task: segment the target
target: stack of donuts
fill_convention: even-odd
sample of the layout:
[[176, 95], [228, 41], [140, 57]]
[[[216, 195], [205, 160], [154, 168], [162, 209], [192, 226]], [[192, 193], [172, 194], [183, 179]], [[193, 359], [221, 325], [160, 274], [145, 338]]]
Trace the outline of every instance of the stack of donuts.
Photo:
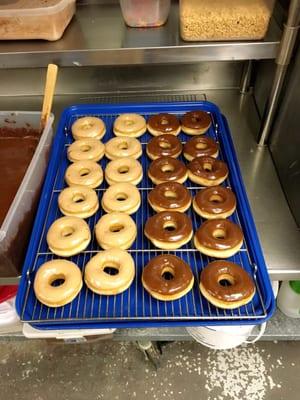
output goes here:
[[[58, 206], [63, 216], [52, 223], [47, 233], [47, 242], [50, 251], [59, 258], [47, 262], [38, 269], [34, 283], [35, 293], [40, 302], [50, 307], [59, 307], [71, 302], [79, 293], [84, 283], [93, 292], [100, 295], [115, 295], [123, 292], [130, 287], [135, 277], [135, 263], [130, 251], [138, 235], [144, 235], [148, 240], [148, 248], [153, 247], [161, 250], [160, 256], [151, 258], [147, 265], [143, 266], [142, 285], [151, 296], [162, 301], [176, 300], [187, 294], [194, 287], [194, 275], [189, 265], [171, 252], [182, 248], [200, 252], [204, 255], [215, 258], [201, 272], [199, 289], [204, 297], [213, 305], [226, 309], [235, 308], [250, 302], [255, 293], [255, 287], [251, 277], [242, 267], [227, 260], [239, 251], [243, 244], [243, 234], [241, 228], [229, 219], [236, 209], [236, 199], [234, 193], [224, 184], [229, 173], [226, 163], [219, 158], [219, 144], [206, 134], [212, 123], [210, 115], [203, 111], [186, 112], [180, 120], [174, 115], [165, 113], [150, 116], [147, 122], [143, 116], [136, 114], [122, 114], [115, 119], [113, 127], [114, 137], [103, 145], [102, 140], [106, 132], [105, 123], [98, 117], [83, 117], [76, 120], [71, 128], [74, 140], [67, 150], [67, 157], [70, 163], [65, 173], [65, 181], [68, 186], [61, 191], [58, 198]], [[151, 215], [143, 224], [142, 232], [138, 232], [134, 216], [141, 205], [141, 190], [137, 187], [143, 181], [143, 168], [138, 160], [143, 154], [142, 143], [138, 139], [148, 131], [154, 137], [147, 142], [145, 152], [151, 162], [146, 172], [152, 187], [140, 188], [148, 193], [147, 200], [152, 210]], [[83, 266], [78, 266], [66, 258], [88, 251], [93, 234], [99, 246], [99, 251]], [[194, 213], [201, 217], [202, 223], [194, 233], [191, 217]], [[100, 208], [102, 216], [97, 220], [92, 233], [88, 223]], [[183, 142], [177, 137], [182, 131], [189, 140]], [[99, 162], [105, 157], [108, 161], [104, 171]], [[105, 179], [107, 189], [98, 189]], [[57, 287], [56, 281], [64, 282]]]

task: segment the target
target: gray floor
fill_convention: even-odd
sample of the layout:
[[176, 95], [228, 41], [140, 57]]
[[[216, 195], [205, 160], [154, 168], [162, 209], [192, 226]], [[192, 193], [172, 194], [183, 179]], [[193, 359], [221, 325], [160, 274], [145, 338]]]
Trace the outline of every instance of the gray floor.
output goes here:
[[162, 400], [166, 399], [229, 400], [274, 400], [299, 398], [300, 386], [300, 342], [262, 342], [228, 351], [212, 351], [192, 342], [175, 342], [164, 345], [160, 368], [156, 371], [152, 365], [144, 359], [143, 354], [131, 343], [120, 343], [108, 341], [71, 345], [60, 344], [44, 341], [2, 341], [0, 343], [0, 398], [7, 400], [80, 400], [146, 399]]

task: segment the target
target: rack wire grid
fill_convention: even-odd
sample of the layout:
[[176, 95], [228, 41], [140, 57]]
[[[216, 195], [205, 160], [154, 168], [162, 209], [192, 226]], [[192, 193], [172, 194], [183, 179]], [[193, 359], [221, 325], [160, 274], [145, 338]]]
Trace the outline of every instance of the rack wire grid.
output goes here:
[[[154, 324], [174, 325], [182, 323], [186, 325], [196, 324], [200, 325], [232, 323], [260, 323], [269, 316], [271, 298], [265, 285], [258, 273], [261, 266], [257, 266], [249, 248], [248, 236], [249, 232], [245, 230], [245, 221], [242, 215], [244, 204], [238, 204], [237, 209], [229, 219], [242, 227], [245, 237], [241, 250], [229, 260], [242, 266], [253, 278], [257, 292], [252, 301], [246, 305], [232, 310], [226, 310], [215, 307], [202, 296], [199, 289], [199, 277], [202, 270], [213, 259], [202, 254], [194, 247], [193, 240], [176, 251], [168, 251], [155, 248], [143, 233], [145, 222], [154, 212], [148, 204], [147, 195], [154, 186], [146, 174], [151, 161], [146, 154], [145, 147], [152, 136], [147, 132], [140, 139], [144, 152], [140, 159], [143, 169], [143, 178], [141, 183], [137, 186], [141, 194], [141, 205], [138, 211], [132, 215], [137, 227], [138, 233], [136, 240], [128, 251], [135, 261], [136, 275], [131, 287], [121, 294], [109, 296], [95, 294], [84, 285], [78, 296], [69, 304], [62, 307], [52, 308], [43, 305], [36, 299], [33, 288], [34, 277], [39, 267], [48, 260], [59, 258], [50, 252], [46, 240], [47, 231], [54, 221], [63, 216], [58, 207], [58, 195], [66, 185], [64, 179], [65, 171], [70, 163], [67, 159], [67, 148], [72, 142], [71, 127], [75, 120], [86, 115], [96, 116], [104, 120], [107, 130], [103, 139], [104, 143], [113, 137], [113, 122], [120, 112], [116, 104], [114, 113], [101, 113], [101, 105], [98, 112], [82, 113], [79, 105], [77, 112], [71, 114], [64, 126], [64, 137], [57, 163], [53, 185], [47, 189], [50, 194], [43, 221], [43, 225], [39, 237], [33, 232], [33, 237], [37, 250], [32, 258], [33, 262], [26, 266], [27, 270], [24, 282], [25, 287], [20, 300], [20, 320], [42, 326], [46, 324], [50, 330], [52, 324], [78, 324], [92, 323], [103, 326], [109, 323], [118, 323], [117, 326], [131, 327], [131, 323], [140, 321], [141, 326], [158, 326]], [[173, 301], [160, 301], [153, 298], [143, 287], [141, 280], [142, 271], [151, 258], [163, 254], [174, 254], [184, 260], [191, 268], [195, 278], [194, 285], [191, 291], [180, 299]], [[91, 243], [85, 251], [78, 255], [68, 258], [81, 268], [83, 277], [86, 263], [101, 249], [97, 243], [94, 232], [95, 225], [104, 213], [101, 207], [95, 215], [87, 219], [92, 235]], [[206, 135], [218, 142], [220, 146], [219, 158], [227, 162], [227, 156], [222, 139], [223, 133], [214, 113], [211, 112], [212, 125]], [[191, 207], [187, 212], [192, 221], [194, 232], [203, 222], [202, 218], [195, 213]], [[154, 112], [138, 112], [146, 118], [159, 112], [169, 112], [181, 117], [184, 112], [166, 108]], [[193, 196], [202, 188], [187, 180], [185, 184]], [[235, 191], [236, 184], [229, 173], [229, 178], [222, 184]], [[101, 198], [107, 187], [105, 180], [96, 191], [101, 205]], [[180, 133], [179, 137], [184, 144], [190, 136]], [[104, 171], [108, 160], [104, 157], [100, 162]], [[187, 163], [182, 155], [180, 160]], [[198, 109], [204, 108], [199, 105]]]

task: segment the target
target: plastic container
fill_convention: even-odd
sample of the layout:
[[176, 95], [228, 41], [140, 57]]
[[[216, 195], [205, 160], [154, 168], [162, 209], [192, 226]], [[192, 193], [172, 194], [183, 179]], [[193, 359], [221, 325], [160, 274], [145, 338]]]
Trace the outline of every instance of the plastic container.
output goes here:
[[[48, 161], [49, 153], [53, 135], [53, 131], [52, 126], [54, 118], [52, 114], [40, 138], [30, 163], [12, 203], [0, 227], [0, 277], [14, 277], [20, 275], [21, 270], [30, 234], [38, 200]], [[40, 121], [40, 112], [8, 112], [0, 112], [0, 127], [16, 128], [29, 127], [33, 129], [39, 129]], [[22, 151], [21, 144], [19, 151]]]
[[123, 17], [127, 25], [131, 27], [157, 27], [163, 25], [167, 20], [169, 14], [170, 8], [171, 0], [120, 0]]
[[278, 294], [277, 303], [278, 308], [285, 314], [290, 317], [295, 318], [300, 318], [300, 281], [283, 281]]
[[43, 39], [53, 41], [60, 39], [71, 20], [76, 10], [76, 0], [7, 0], [0, 7], [0, 40], [38, 39]]
[[274, 0], [180, 0], [180, 29], [182, 39], [188, 41], [207, 41], [242, 40], [261, 40], [266, 34], [274, 5]]

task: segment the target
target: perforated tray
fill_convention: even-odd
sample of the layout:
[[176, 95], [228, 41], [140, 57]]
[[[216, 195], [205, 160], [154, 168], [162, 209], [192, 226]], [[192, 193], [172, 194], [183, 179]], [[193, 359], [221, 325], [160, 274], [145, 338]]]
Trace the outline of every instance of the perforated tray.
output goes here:
[[[40, 328], [51, 329], [62, 327], [136, 327], [196, 325], [253, 324], [262, 323], [272, 315], [274, 308], [274, 297], [239, 169], [228, 127], [217, 106], [208, 102], [183, 102], [181, 103], [161, 103], [97, 105], [78, 105], [66, 109], [62, 115], [54, 143], [50, 162], [31, 239], [26, 258], [16, 304], [21, 320], [28, 322]], [[77, 118], [88, 115], [98, 116], [105, 121], [107, 129], [103, 142], [107, 142], [113, 135], [112, 128], [115, 118], [121, 113], [134, 112], [144, 115], [146, 119], [151, 115], [166, 111], [181, 117], [185, 112], [200, 109], [211, 114], [212, 124], [207, 135], [220, 143], [220, 158], [228, 164], [230, 175], [223, 185], [231, 187], [237, 198], [237, 211], [229, 218], [242, 227], [245, 238], [242, 249], [229, 260], [237, 263], [250, 273], [256, 285], [256, 294], [252, 301], [245, 306], [232, 310], [221, 310], [209, 304], [199, 291], [199, 273], [212, 260], [195, 249], [192, 241], [177, 251], [167, 251], [156, 249], [143, 234], [145, 221], [154, 213], [147, 201], [147, 195], [153, 186], [147, 175], [150, 162], [146, 154], [145, 146], [152, 136], [147, 132], [140, 138], [143, 148], [143, 155], [140, 160], [142, 164], [144, 173], [142, 182], [138, 185], [142, 199], [141, 207], [133, 216], [137, 225], [138, 235], [136, 240], [129, 251], [135, 260], [136, 276], [130, 288], [123, 293], [115, 296], [100, 296], [90, 291], [85, 285], [75, 300], [64, 307], [50, 308], [43, 305], [36, 299], [33, 289], [33, 283], [36, 272], [43, 263], [57, 257], [50, 252], [46, 242], [46, 234], [53, 221], [62, 216], [58, 208], [57, 199], [60, 192], [66, 185], [64, 181], [65, 170], [69, 164], [66, 156], [68, 145], [73, 141], [70, 128]], [[195, 282], [192, 290], [179, 300], [166, 302], [155, 300], [144, 290], [141, 281], [142, 271], [150, 259], [162, 253], [174, 253], [189, 264], [195, 276]], [[94, 227], [104, 211], [100, 209], [96, 214], [87, 220], [93, 234], [91, 243], [85, 252], [70, 258], [84, 271], [84, 267], [91, 257], [101, 250], [95, 239]], [[191, 209], [187, 213], [192, 219], [194, 231], [204, 222]], [[185, 184], [194, 196], [200, 188], [188, 180]], [[97, 191], [100, 200], [107, 185], [104, 181]], [[178, 136], [184, 142], [192, 138], [182, 133]], [[104, 158], [101, 163], [104, 170], [108, 161]]]

